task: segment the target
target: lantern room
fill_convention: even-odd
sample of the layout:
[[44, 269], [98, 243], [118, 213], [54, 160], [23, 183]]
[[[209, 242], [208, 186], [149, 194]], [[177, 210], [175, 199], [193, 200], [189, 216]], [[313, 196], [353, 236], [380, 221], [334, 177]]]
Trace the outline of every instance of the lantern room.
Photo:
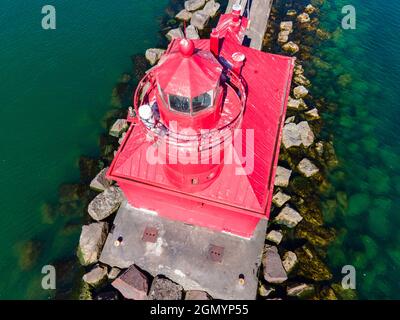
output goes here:
[[181, 39], [177, 48], [162, 57], [155, 71], [155, 79], [157, 87], [157, 102], [161, 118], [164, 123], [168, 125], [171, 121], [175, 121], [179, 129], [189, 128], [197, 130], [213, 127], [218, 120], [220, 113], [221, 105], [221, 101], [220, 97], [223, 92], [220, 85], [220, 81], [222, 72], [222, 67], [213, 54], [209, 51], [196, 49], [192, 40], [188, 39]]

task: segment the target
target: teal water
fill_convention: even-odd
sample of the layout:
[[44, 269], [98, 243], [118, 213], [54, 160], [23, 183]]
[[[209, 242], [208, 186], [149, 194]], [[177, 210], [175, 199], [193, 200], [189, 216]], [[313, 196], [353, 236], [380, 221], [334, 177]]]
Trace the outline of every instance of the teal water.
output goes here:
[[357, 25], [355, 30], [344, 30], [340, 27], [343, 16], [340, 9], [349, 2], [342, 0], [327, 0], [321, 10], [320, 20], [323, 28], [332, 32], [332, 38], [314, 50], [315, 57], [313, 66], [317, 72], [312, 78], [314, 96], [325, 97], [331, 103], [336, 104], [335, 111], [327, 112], [323, 115], [325, 123], [325, 133], [333, 135], [334, 145], [341, 164], [329, 177], [332, 187], [330, 196], [324, 203], [326, 220], [339, 230], [339, 236], [329, 250], [328, 257], [337, 279], [341, 279], [341, 268], [345, 265], [353, 265], [357, 273], [356, 288], [360, 299], [400, 299], [400, 234], [398, 230], [400, 226], [400, 146], [397, 135], [400, 131], [400, 117], [398, 109], [400, 98], [400, 24], [398, 18], [400, 14], [400, 5], [399, 1], [355, 0], [350, 3], [356, 8]]
[[[0, 299], [11, 299], [46, 298], [50, 294], [40, 288], [42, 266], [66, 255], [74, 254], [80, 231], [63, 232], [63, 228], [69, 221], [68, 217], [59, 216], [55, 221], [47, 221], [43, 215], [43, 205], [48, 202], [56, 201], [58, 197], [58, 188], [61, 183], [79, 181], [78, 159], [81, 154], [96, 156], [98, 152], [98, 137], [105, 129], [101, 120], [110, 106], [111, 91], [117, 80], [123, 72], [131, 72], [132, 65], [130, 55], [143, 54], [146, 48], [156, 46], [160, 40], [160, 22], [167, 4], [167, 0], [148, 1], [144, 0], [121, 0], [114, 2], [103, 0], [67, 1], [55, 0], [50, 3], [55, 6], [57, 15], [57, 29], [46, 31], [41, 28], [41, 8], [49, 2], [36, 0], [2, 0], [0, 6], [0, 175]], [[21, 259], [21, 251], [29, 251], [25, 241], [32, 239], [41, 243], [41, 250], [34, 263]]]

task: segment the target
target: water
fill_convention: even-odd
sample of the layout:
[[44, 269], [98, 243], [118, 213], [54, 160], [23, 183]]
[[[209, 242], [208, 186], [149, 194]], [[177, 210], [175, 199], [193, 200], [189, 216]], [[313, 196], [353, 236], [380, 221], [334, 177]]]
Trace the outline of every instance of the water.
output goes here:
[[[160, 20], [167, 5], [167, 0], [149, 1], [120, 0], [112, 3], [106, 0], [66, 1], [52, 1], [57, 13], [57, 30], [45, 31], [41, 27], [43, 1], [3, 0], [0, 6], [0, 156], [0, 226], [0, 299], [12, 299], [45, 298], [49, 295], [40, 288], [41, 267], [63, 256], [74, 254], [79, 235], [79, 229], [68, 232], [62, 229], [71, 218], [60, 216], [54, 221], [46, 221], [41, 209], [45, 203], [58, 200], [58, 188], [61, 183], [79, 181], [78, 159], [81, 154], [96, 156], [98, 152], [98, 137], [104, 129], [101, 120], [110, 106], [111, 91], [121, 73], [132, 71], [131, 54], [143, 54], [145, 49], [157, 45], [159, 41]], [[21, 257], [20, 253], [28, 239], [39, 240], [42, 247], [37, 260], [31, 265]]]
[[328, 255], [330, 263], [339, 280], [342, 265], [353, 265], [357, 272], [357, 291], [360, 299], [400, 299], [400, 234], [398, 230], [400, 223], [400, 215], [398, 209], [400, 205], [400, 145], [398, 141], [400, 115], [398, 111], [400, 92], [400, 39], [398, 35], [400, 28], [398, 17], [400, 13], [400, 5], [399, 1], [355, 0], [350, 3], [356, 8], [357, 18], [356, 30], [344, 30], [340, 28], [342, 16], [341, 9], [349, 1], [337, 0], [325, 1], [320, 18], [323, 27], [333, 33], [333, 37], [319, 48], [315, 48], [315, 56], [319, 58], [313, 66], [318, 71], [312, 79], [314, 96], [326, 97], [329, 101], [337, 104], [336, 111], [324, 113], [325, 134], [332, 134], [336, 151], [341, 163], [340, 167], [331, 173], [329, 178], [334, 190], [325, 201], [325, 214], [327, 221], [340, 231], [339, 237], [331, 247]]

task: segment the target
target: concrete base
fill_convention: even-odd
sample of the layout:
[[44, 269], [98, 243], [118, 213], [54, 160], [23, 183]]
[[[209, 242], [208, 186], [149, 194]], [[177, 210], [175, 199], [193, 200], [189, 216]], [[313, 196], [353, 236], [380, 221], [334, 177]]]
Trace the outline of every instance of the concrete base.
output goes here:
[[[261, 262], [267, 224], [267, 220], [261, 220], [252, 238], [246, 239], [223, 233], [215, 232], [211, 230], [165, 219], [145, 210], [137, 209], [124, 202], [121, 206], [117, 214], [112, 228], [102, 252], [100, 261], [111, 266], [126, 268], [134, 264], [153, 275], [163, 275], [183, 286], [185, 290], [203, 290], [208, 292], [213, 298], [230, 300], [241, 299], [251, 300], [256, 298], [258, 282], [258, 273]], [[158, 229], [158, 234], [155, 242], [142, 241], [144, 230], [149, 227]], [[209, 258], [210, 245], [224, 248], [221, 262]], [[122, 236], [122, 243], [116, 246], [116, 240]]]

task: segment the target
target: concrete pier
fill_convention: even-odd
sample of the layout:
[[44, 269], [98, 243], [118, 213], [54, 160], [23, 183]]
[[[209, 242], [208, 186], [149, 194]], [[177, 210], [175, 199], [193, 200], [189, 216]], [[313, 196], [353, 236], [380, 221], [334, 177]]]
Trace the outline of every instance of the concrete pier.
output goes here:
[[[272, 6], [273, 0], [240, 0], [240, 4], [242, 5], [242, 13], [249, 18], [250, 23], [246, 35], [249, 47], [259, 50], [261, 50], [264, 36], [267, 28], [270, 13]], [[226, 11], [227, 13], [231, 12], [233, 4], [234, 4], [239, 0], [230, 0], [227, 7]]]

